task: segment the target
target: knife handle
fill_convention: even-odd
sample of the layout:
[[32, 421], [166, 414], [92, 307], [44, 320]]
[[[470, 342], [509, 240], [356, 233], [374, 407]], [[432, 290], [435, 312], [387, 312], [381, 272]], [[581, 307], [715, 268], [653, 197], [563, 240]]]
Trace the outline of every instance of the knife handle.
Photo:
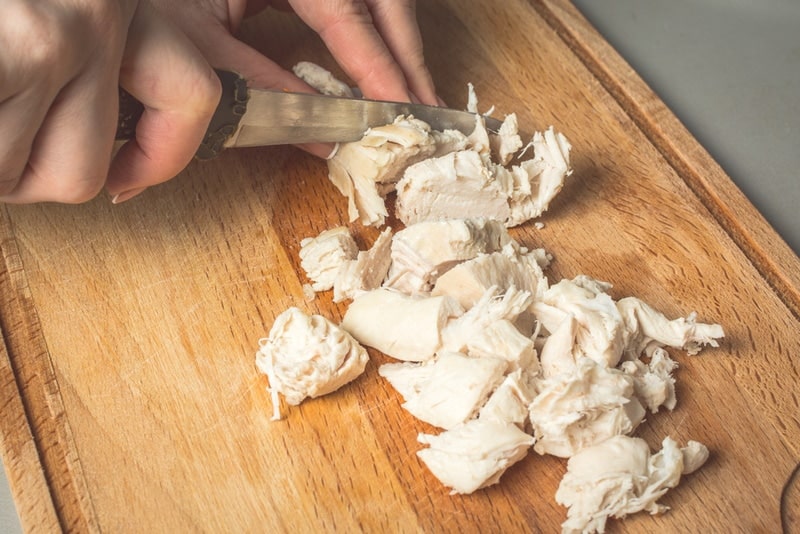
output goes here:
[[[247, 85], [246, 80], [234, 72], [223, 70], [215, 70], [220, 80], [222, 88], [222, 96], [203, 139], [195, 155], [196, 159], [205, 160], [214, 158], [225, 148], [224, 144], [236, 131], [240, 121], [246, 110], [248, 99]], [[135, 138], [136, 127], [144, 109], [144, 105], [120, 86], [119, 91], [119, 109], [116, 140], [127, 140]]]

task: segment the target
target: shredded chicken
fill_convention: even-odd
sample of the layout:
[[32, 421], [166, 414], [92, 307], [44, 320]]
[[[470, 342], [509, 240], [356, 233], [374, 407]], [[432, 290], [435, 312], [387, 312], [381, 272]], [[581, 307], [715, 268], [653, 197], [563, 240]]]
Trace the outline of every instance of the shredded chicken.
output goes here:
[[379, 236], [368, 251], [359, 251], [355, 259], [344, 262], [338, 271], [333, 284], [334, 295], [333, 302], [339, 302], [356, 297], [360, 293], [379, 288], [386, 277], [391, 263], [391, 248], [392, 238], [391, 229], [386, 228]]
[[450, 429], [473, 418], [491, 393], [501, 383], [508, 364], [500, 358], [484, 357], [480, 358], [472, 357], [456, 352], [443, 352], [431, 361], [411, 367], [407, 364], [385, 364], [379, 368], [379, 373], [403, 394], [405, 401], [402, 406], [418, 419], [440, 428]]
[[397, 183], [397, 199], [395, 204], [397, 217], [407, 226], [424, 221], [457, 218], [484, 217], [506, 222], [510, 216], [507, 195], [496, 181], [480, 156], [476, 151], [470, 149], [450, 153], [437, 158], [426, 159], [407, 168], [403, 176]]
[[395, 183], [409, 165], [427, 158], [436, 150], [435, 140], [429, 135], [430, 129], [427, 124], [412, 117], [399, 116], [392, 124], [369, 129], [360, 141], [342, 144], [332, 158], [328, 160], [329, 178], [342, 194], [348, 198], [348, 212], [351, 221], [358, 221], [367, 226], [382, 226], [388, 213], [383, 196], [394, 189]]
[[358, 247], [349, 231], [346, 227], [341, 226], [324, 231], [315, 237], [302, 239], [300, 243], [301, 247], [299, 254], [302, 267], [312, 282], [311, 287], [316, 292], [328, 290], [332, 288], [341, 268], [346, 262], [354, 260], [358, 253]]
[[483, 253], [489, 253], [501, 250], [511, 240], [506, 230], [498, 221], [478, 218], [424, 222], [409, 226], [396, 233], [392, 245], [392, 261], [387, 280], [385, 285], [408, 294], [426, 294], [431, 290], [437, 279], [451, 268], [462, 262], [473, 258]]
[[[363, 372], [367, 356], [359, 342], [399, 361], [380, 366], [378, 372], [403, 398], [402, 406], [418, 420], [445, 430], [438, 435], [420, 434], [419, 458], [452, 493], [470, 493], [497, 482], [504, 472], [533, 448], [536, 452], [570, 459], [555, 500], [569, 508], [563, 532], [603, 532], [609, 517], [619, 518], [643, 510], [656, 514], [667, 509], [656, 501], [685, 475], [701, 467], [710, 454], [705, 446], [692, 440], [682, 450], [669, 436], [655, 455], [640, 438], [630, 437], [647, 414], [677, 406], [674, 372], [678, 366], [664, 346], [694, 354], [724, 336], [721, 325], [697, 323], [695, 314], [672, 320], [637, 298], [612, 299], [611, 284], [583, 275], [551, 284], [543, 272], [552, 258], [542, 249], [530, 250], [513, 240], [507, 229], [542, 216], [571, 173], [569, 141], [552, 127], [536, 134], [524, 149], [515, 114], [507, 115], [498, 132], [489, 132], [470, 84], [467, 109], [476, 114], [474, 130], [468, 135], [452, 130], [440, 132], [409, 115], [367, 132], [359, 142], [343, 144], [329, 163], [329, 178], [348, 199], [349, 220], [381, 227], [388, 217], [387, 194], [396, 190], [395, 216], [406, 226], [393, 234], [386, 228], [368, 251], [359, 251], [346, 227], [336, 228], [301, 242], [301, 262], [315, 291], [333, 289], [335, 303], [353, 298], [340, 328], [318, 316], [307, 316], [294, 307], [278, 318], [258, 353], [257, 365], [269, 378], [277, 418], [279, 391], [290, 405], [332, 391]], [[321, 91], [339, 90], [325, 69], [304, 67], [306, 79]]]
[[368, 358], [367, 351], [346, 332], [321, 315], [309, 315], [292, 306], [276, 318], [268, 337], [260, 341], [260, 347], [255, 359], [257, 368], [268, 377], [273, 404], [273, 419], [281, 419], [278, 394], [282, 394], [289, 405], [297, 405], [307, 398], [317, 397], [333, 392], [354, 379], [364, 371]]
[[335, 78], [331, 72], [316, 64], [306, 61], [302, 61], [293, 66], [292, 70], [294, 74], [321, 93], [327, 95], [353, 98], [354, 94], [351, 88], [345, 83]]
[[607, 368], [588, 358], [580, 358], [574, 372], [546, 379], [540, 386], [540, 391], [530, 406], [530, 417], [537, 440], [535, 449], [538, 453], [570, 458], [582, 449], [596, 444], [616, 435], [631, 433], [643, 420], [646, 411], [634, 394], [634, 378], [619, 370]]
[[566, 473], [556, 493], [556, 501], [568, 508], [568, 516], [562, 527], [563, 534], [604, 532], [608, 517], [621, 518], [640, 511], [656, 514], [666, 511], [667, 507], [657, 502], [668, 490], [677, 486], [682, 475], [698, 468], [708, 457], [708, 448], [697, 442], [690, 442], [686, 448], [680, 449], [675, 441], [668, 437], [663, 440], [661, 451], [652, 455], [645, 440], [624, 436], [615, 436], [592, 447], [584, 449], [569, 459]]
[[438, 277], [431, 293], [435, 295], [449, 295], [458, 300], [464, 309], [469, 309], [490, 287], [496, 286], [503, 292], [512, 286], [527, 291], [537, 298], [547, 289], [548, 283], [539, 261], [540, 256], [539, 251], [530, 252], [515, 243], [508, 243], [501, 251], [481, 254], [472, 259], [460, 263]]
[[464, 424], [438, 435], [420, 434], [417, 440], [430, 447], [419, 451], [417, 455], [444, 485], [451, 488], [453, 493], [469, 494], [479, 489], [496, 483], [509, 467], [522, 459], [533, 442], [533, 438], [521, 430], [514, 424], [482, 419], [474, 419]]

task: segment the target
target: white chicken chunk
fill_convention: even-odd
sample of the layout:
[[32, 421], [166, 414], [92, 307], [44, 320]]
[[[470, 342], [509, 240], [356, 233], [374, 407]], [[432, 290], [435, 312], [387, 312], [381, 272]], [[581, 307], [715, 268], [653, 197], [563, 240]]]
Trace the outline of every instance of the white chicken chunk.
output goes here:
[[541, 454], [550, 454], [560, 457], [570, 457], [582, 449], [596, 444], [613, 436], [631, 433], [644, 419], [645, 410], [634, 394], [634, 378], [618, 369], [610, 369], [588, 358], [580, 358], [574, 372], [545, 379], [539, 386], [541, 390], [530, 405], [530, 417], [537, 440], [535, 450]]
[[572, 280], [565, 279], [553, 285], [545, 292], [541, 301], [534, 304], [533, 310], [537, 318], [549, 332], [556, 332], [563, 321], [571, 317], [575, 321], [574, 342], [572, 353], [573, 359], [588, 357], [607, 367], [615, 367], [620, 360], [625, 344], [625, 326], [621, 315], [611, 297], [603, 291], [611, 286], [581, 275]]
[[473, 150], [463, 150], [435, 158], [426, 159], [408, 167], [396, 187], [397, 191], [396, 210], [397, 217], [407, 226], [424, 221], [458, 218], [484, 217], [504, 222], [509, 219], [510, 213], [506, 194], [495, 180], [478, 153]]
[[456, 301], [448, 297], [416, 298], [384, 287], [361, 294], [353, 300], [344, 316], [342, 327], [353, 335], [362, 344], [375, 348], [387, 355], [400, 360], [409, 361], [424, 361], [432, 358], [441, 346], [441, 331], [450, 318], [459, 316], [464, 312]]
[[524, 458], [534, 439], [511, 423], [505, 423], [483, 419], [473, 419], [462, 425], [438, 435], [420, 434], [417, 439], [430, 447], [418, 451], [417, 455], [444, 485], [451, 488], [453, 493], [469, 494], [479, 489], [496, 483], [509, 467]]
[[562, 189], [566, 176], [570, 175], [569, 154], [571, 146], [564, 136], [551, 128], [544, 133], [536, 132], [533, 140], [534, 154], [532, 158], [510, 168], [491, 162], [488, 153], [488, 137], [483, 142], [475, 135], [483, 129], [477, 128], [469, 138], [469, 149], [452, 153], [436, 158], [427, 159], [408, 167], [396, 186], [397, 192], [396, 210], [398, 218], [406, 224], [427, 220], [435, 220], [444, 218], [487, 217], [502, 221], [507, 227], [516, 226], [541, 215], [555, 196]]
[[507, 165], [513, 157], [522, 147], [522, 140], [518, 133], [518, 122], [516, 114], [513, 113], [506, 116], [501, 125], [496, 135], [490, 137], [490, 143], [492, 154], [497, 162], [502, 165]]
[[418, 419], [440, 428], [450, 429], [474, 417], [489, 395], [502, 381], [507, 364], [503, 359], [489, 357], [479, 358], [471, 357], [455, 352], [443, 352], [431, 361], [411, 367], [407, 364], [385, 364], [379, 368], [379, 374], [388, 380], [403, 396], [405, 400], [402, 406]]
[[345, 261], [338, 271], [333, 284], [334, 295], [333, 302], [340, 302], [346, 299], [351, 299], [362, 292], [379, 288], [387, 275], [391, 264], [391, 250], [392, 234], [390, 228], [386, 228], [379, 235], [369, 250], [358, 252], [356, 259]]
[[355, 259], [358, 253], [358, 247], [349, 231], [346, 227], [341, 226], [324, 231], [317, 236], [302, 239], [300, 243], [301, 247], [299, 254], [301, 265], [308, 277], [312, 282], [311, 286], [314, 291], [324, 291], [332, 288], [340, 270], [345, 263]]
[[617, 305], [627, 329], [626, 350], [633, 358], [637, 358], [649, 345], [662, 346], [685, 349], [690, 354], [697, 354], [703, 345], [718, 346], [717, 340], [725, 335], [721, 325], [697, 323], [695, 314], [691, 314], [686, 318], [670, 320], [647, 304], [633, 296], [618, 300]]
[[513, 286], [529, 292], [532, 296], [541, 296], [548, 287], [548, 282], [539, 263], [540, 251], [530, 252], [514, 243], [509, 243], [500, 251], [487, 254], [480, 254], [476, 257], [459, 264], [438, 277], [430, 294], [435, 295], [449, 295], [458, 300], [465, 309], [471, 308], [491, 286], [496, 286], [502, 292]]
[[577, 363], [573, 354], [573, 350], [577, 329], [577, 322], [574, 315], [568, 313], [555, 329], [545, 340], [540, 352], [540, 362], [543, 378], [550, 378], [562, 374], [568, 374], [574, 372], [577, 367]]
[[317, 397], [333, 392], [357, 377], [363, 372], [368, 361], [368, 353], [351, 335], [324, 317], [317, 315], [309, 315], [292, 306], [277, 317], [267, 338], [261, 340], [255, 362], [258, 369], [268, 377], [273, 404], [273, 419], [280, 419], [280, 413], [278, 393], [282, 394], [289, 405], [297, 405], [307, 398]]
[[478, 302], [462, 315], [451, 320], [442, 331], [442, 350], [459, 351], [474, 356], [492, 356], [501, 358], [510, 363], [509, 369], [523, 368], [532, 372], [538, 371], [538, 362], [532, 339], [524, 335], [514, 326], [513, 321], [529, 308], [533, 298], [529, 292], [517, 290], [513, 286], [501, 294], [496, 286], [489, 288]]
[[433, 154], [436, 149], [435, 140], [430, 135], [430, 129], [427, 124], [412, 117], [399, 116], [392, 124], [369, 129], [360, 141], [342, 144], [328, 162], [329, 178], [342, 194], [348, 198], [348, 210], [350, 221], [359, 220], [363, 225], [382, 226], [388, 213], [383, 196], [394, 189], [394, 185], [408, 166]]
[[492, 420], [504, 423], [512, 423], [524, 430], [529, 416], [528, 408], [536, 394], [536, 388], [531, 371], [517, 369], [506, 375], [502, 382], [490, 396], [479, 412], [479, 418], [485, 420]]
[[336, 96], [352, 98], [354, 94], [351, 88], [344, 82], [334, 77], [332, 73], [326, 69], [314, 63], [305, 61], [301, 61], [292, 67], [293, 73], [312, 87], [324, 95]]
[[510, 169], [497, 165], [492, 167], [498, 181], [506, 184], [510, 214], [506, 226], [516, 226], [539, 216], [547, 210], [551, 201], [562, 190], [566, 177], [571, 174], [570, 159], [571, 145], [563, 134], [555, 132], [552, 125], [547, 131], [534, 133], [532, 142], [534, 154], [532, 159], [524, 161]]
[[511, 239], [503, 225], [496, 221], [481, 218], [423, 222], [406, 227], [395, 234], [392, 244], [392, 262], [385, 286], [393, 288], [408, 294], [427, 294], [436, 282], [437, 278], [459, 263], [473, 258], [482, 253], [489, 253], [501, 250]]
[[646, 442], [642, 439], [623, 436], [615, 436], [592, 447], [586, 448], [569, 459], [566, 473], [556, 493], [556, 501], [569, 509], [567, 519], [562, 525], [563, 534], [604, 532], [608, 517], [621, 518], [643, 510], [653, 514], [661, 513], [669, 509], [657, 502], [668, 490], [677, 486], [686, 467], [698, 468], [708, 456], [708, 449], [700, 443], [691, 441], [686, 448], [681, 449], [673, 439], [668, 437], [663, 440], [661, 451], [652, 455]]
[[670, 358], [667, 352], [662, 348], [656, 348], [652, 353], [649, 363], [645, 363], [640, 360], [625, 361], [620, 366], [621, 370], [633, 376], [635, 393], [636, 397], [653, 413], [657, 413], [661, 405], [669, 410], [673, 410], [677, 402], [675, 390], [675, 381], [672, 374], [679, 364]]

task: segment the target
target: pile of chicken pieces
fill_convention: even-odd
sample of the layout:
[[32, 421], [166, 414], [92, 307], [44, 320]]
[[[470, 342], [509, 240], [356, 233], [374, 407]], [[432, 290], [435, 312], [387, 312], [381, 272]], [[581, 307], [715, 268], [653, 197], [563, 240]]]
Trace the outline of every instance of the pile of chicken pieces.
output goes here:
[[[363, 346], [371, 347], [398, 361], [380, 366], [379, 373], [403, 396], [403, 408], [416, 418], [442, 430], [437, 434], [420, 433], [418, 457], [454, 493], [468, 494], [499, 481], [505, 471], [532, 451], [570, 459], [555, 498], [568, 509], [563, 532], [603, 532], [608, 517], [620, 518], [642, 510], [657, 514], [667, 508], [656, 502], [685, 475], [702, 466], [710, 452], [704, 445], [691, 440], [683, 448], [667, 436], [660, 451], [653, 454], [644, 440], [631, 436], [647, 414], [676, 407], [674, 370], [678, 367], [665, 346], [695, 354], [705, 345], [716, 346], [723, 333], [721, 325], [697, 323], [695, 314], [671, 320], [635, 296], [613, 300], [608, 283], [583, 275], [551, 284], [544, 272], [552, 258], [544, 249], [531, 250], [514, 240], [507, 229], [541, 216], [570, 173], [570, 142], [553, 128], [537, 133], [524, 149], [514, 114], [507, 116], [499, 132], [488, 132], [479, 114], [474, 132], [469, 137], [455, 131], [437, 132], [413, 117], [398, 117], [395, 123], [369, 130], [361, 141], [340, 146], [329, 162], [329, 178], [347, 198], [350, 220], [381, 227], [387, 218], [386, 197], [396, 192], [395, 214], [405, 227], [395, 232], [386, 227], [368, 250], [360, 250], [347, 227], [333, 228], [301, 241], [300, 260], [309, 280], [308, 293], [332, 290], [334, 302], [352, 300], [340, 325], [292, 307], [278, 317], [256, 355], [256, 365], [269, 378], [275, 418], [280, 418], [278, 392], [290, 406], [335, 390], [363, 374], [368, 358]], [[471, 86], [469, 111], [478, 111]]]

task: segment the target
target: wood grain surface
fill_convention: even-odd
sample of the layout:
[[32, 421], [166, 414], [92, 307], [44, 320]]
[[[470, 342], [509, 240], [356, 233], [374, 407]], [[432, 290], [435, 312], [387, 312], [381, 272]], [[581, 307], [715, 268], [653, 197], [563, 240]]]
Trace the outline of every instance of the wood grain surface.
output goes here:
[[[307, 303], [298, 256], [299, 240], [346, 222], [346, 202], [327, 180], [325, 163], [290, 147], [230, 150], [214, 161], [193, 163], [177, 178], [119, 206], [102, 197], [81, 206], [41, 205], [0, 207], [0, 407], [0, 447], [24, 528], [29, 531], [182, 532], [555, 532], [566, 515], [553, 498], [566, 462], [533, 453], [505, 474], [500, 484], [467, 496], [451, 496], [415, 456], [417, 432], [430, 430], [401, 409], [399, 396], [376, 373], [386, 357], [375, 352], [364, 376], [334, 394], [288, 410], [286, 420], [273, 423], [266, 378], [255, 371], [254, 354], [276, 315], [292, 305], [339, 321], [346, 307], [324, 293]], [[700, 321], [722, 323], [727, 333], [720, 347], [691, 358], [675, 350], [678, 362], [678, 408], [650, 416], [636, 433], [656, 448], [664, 436], [706, 443], [713, 453], [706, 466], [662, 499], [672, 510], [660, 516], [638, 515], [608, 524], [612, 532], [775, 532], [781, 529], [781, 494], [784, 522], [797, 521], [798, 486], [787, 483], [800, 459], [800, 262], [665, 106], [566, 0], [493, 2], [440, 0], [418, 3], [428, 60], [442, 97], [456, 108], [465, 106], [467, 82], [474, 83], [483, 109], [495, 104], [498, 114], [516, 112], [525, 132], [554, 125], [572, 141], [574, 174], [543, 218], [543, 230], [527, 224], [511, 232], [523, 245], [544, 247], [556, 257], [547, 274], [552, 281], [582, 273], [613, 283], [613, 297], [636, 295], [672, 317], [698, 311]], [[269, 12], [245, 24], [241, 37], [287, 67], [300, 60], [313, 60], [340, 73], [319, 39], [291, 15]], [[378, 231], [351, 226], [363, 247], [374, 239]]]

